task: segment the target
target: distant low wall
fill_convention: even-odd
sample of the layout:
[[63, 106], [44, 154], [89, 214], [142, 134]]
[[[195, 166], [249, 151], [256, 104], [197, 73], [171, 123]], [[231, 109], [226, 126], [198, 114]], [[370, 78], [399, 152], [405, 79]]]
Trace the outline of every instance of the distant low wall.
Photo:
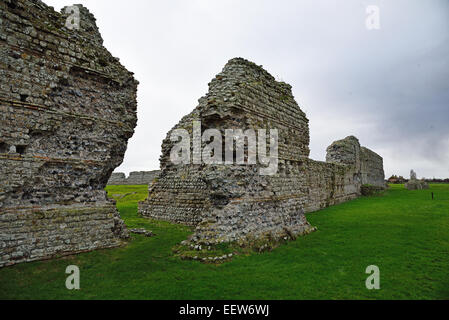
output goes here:
[[158, 169], [153, 171], [145, 171], [131, 172], [127, 179], [125, 174], [120, 172], [116, 173], [112, 173], [112, 174], [107, 184], [110, 185], [145, 185], [150, 184], [156, 177], [160, 172]]
[[360, 187], [361, 185], [355, 170], [352, 166], [346, 165], [339, 163], [329, 163], [307, 159], [304, 163], [304, 171], [306, 179], [307, 190], [305, 193], [307, 199], [304, 204], [304, 212], [313, 212], [340, 203], [357, 198], [360, 194]]

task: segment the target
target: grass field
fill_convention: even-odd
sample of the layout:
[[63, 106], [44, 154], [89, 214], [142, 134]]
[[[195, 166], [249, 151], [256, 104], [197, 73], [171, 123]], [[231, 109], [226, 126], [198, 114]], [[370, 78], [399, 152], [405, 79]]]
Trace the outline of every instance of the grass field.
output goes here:
[[[185, 261], [173, 256], [171, 248], [189, 235], [190, 231], [187, 227], [161, 222], [147, 220], [137, 216], [137, 202], [144, 199], [147, 193], [147, 186], [112, 186], [107, 188], [109, 195], [119, 199], [117, 205], [128, 227], [143, 227], [153, 231], [157, 236], [149, 238], [134, 234], [127, 247], [91, 252], [49, 261], [34, 262], [0, 269], [0, 299], [449, 299], [449, 185], [431, 185], [431, 190], [407, 191], [400, 185], [394, 185], [382, 196], [365, 197], [307, 215], [309, 222], [318, 228], [316, 232], [281, 246], [271, 252], [236, 257], [230, 262], [218, 266], [192, 261]], [[81, 290], [71, 292], [65, 288], [65, 267], [74, 264], [79, 266], [81, 274]], [[367, 290], [365, 286], [365, 268], [370, 265], [377, 265], [380, 269], [380, 290]], [[435, 200], [431, 200], [431, 192], [435, 193]]]

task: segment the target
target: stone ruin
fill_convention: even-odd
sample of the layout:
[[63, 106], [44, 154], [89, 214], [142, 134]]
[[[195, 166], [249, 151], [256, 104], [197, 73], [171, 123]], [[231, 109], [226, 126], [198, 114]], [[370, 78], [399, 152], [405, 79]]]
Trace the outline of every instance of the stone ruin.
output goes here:
[[429, 189], [429, 184], [424, 180], [426, 179], [419, 180], [417, 179], [417, 175], [415, 171], [412, 169], [410, 172], [410, 179], [409, 181], [405, 183], [405, 188], [409, 190], [416, 190]]
[[21, 262], [121, 245], [128, 236], [128, 232], [112, 200], [108, 200], [104, 188], [113, 170], [122, 163], [128, 140], [133, 134], [136, 123], [136, 100], [137, 80], [102, 45], [103, 41], [93, 17], [85, 7], [78, 5], [81, 21], [78, 30], [64, 27], [69, 14], [60, 14], [40, 1], [20, 0], [2, 0], [0, 4], [0, 219], [0, 267]]
[[[183, 245], [204, 252], [207, 248], [225, 242], [244, 242], [249, 239], [283, 239], [309, 233], [315, 229], [307, 222], [304, 214], [359, 197], [363, 183], [385, 187], [382, 158], [372, 151], [360, 146], [358, 139], [352, 136], [333, 143], [327, 150], [326, 163], [309, 159], [309, 132], [308, 119], [293, 97], [290, 85], [277, 81], [260, 66], [241, 58], [236, 58], [229, 61], [221, 72], [209, 84], [209, 92], [200, 99], [197, 107], [171, 130], [162, 144], [162, 154], [160, 158], [161, 172], [157, 180], [150, 185], [148, 199], [139, 204], [139, 211], [144, 217], [195, 226], [194, 233]], [[201, 132], [215, 128], [223, 134], [226, 129], [278, 128], [278, 169], [275, 175], [260, 175], [260, 168], [265, 167], [262, 163], [239, 165], [188, 163], [174, 164], [169, 157], [175, 144], [170, 138], [175, 129], [184, 129], [191, 133], [195, 130], [193, 121], [201, 121]], [[216, 260], [225, 257], [207, 257]]]
[[157, 177], [160, 172], [159, 170], [155, 170], [151, 171], [143, 171], [131, 172], [127, 178], [125, 173], [119, 172], [113, 173], [108, 181], [107, 185], [146, 185], [151, 184], [153, 180]]
[[[82, 5], [77, 5], [80, 13], [80, 28], [72, 30], [65, 25], [71, 14], [59, 14], [39, 0], [5, 0], [0, 3], [0, 122], [0, 266], [120, 245], [129, 234], [112, 201], [107, 198], [104, 188], [113, 170], [121, 164], [127, 145], [136, 125], [136, 100], [137, 80], [105, 49], [93, 16]], [[170, 160], [170, 151], [174, 144], [169, 137], [172, 130], [162, 144], [161, 172], [149, 187], [149, 198], [138, 206], [143, 216], [195, 226], [195, 231], [185, 244], [199, 248], [223, 242], [244, 241], [250, 238], [291, 238], [314, 231], [303, 214], [358, 197], [363, 183], [383, 184], [382, 158], [360, 145], [354, 136], [335, 142], [329, 147], [326, 163], [309, 159], [309, 137], [308, 120], [295, 101], [289, 85], [277, 81], [261, 67], [243, 59], [231, 59], [222, 71], [209, 85], [209, 93], [199, 100], [199, 106], [173, 129], [184, 128], [192, 132], [194, 119], [202, 122], [202, 131], [212, 127], [224, 131], [229, 128], [279, 129], [279, 146], [278, 169], [274, 175], [261, 175], [260, 170], [266, 164], [234, 165], [173, 164]]]

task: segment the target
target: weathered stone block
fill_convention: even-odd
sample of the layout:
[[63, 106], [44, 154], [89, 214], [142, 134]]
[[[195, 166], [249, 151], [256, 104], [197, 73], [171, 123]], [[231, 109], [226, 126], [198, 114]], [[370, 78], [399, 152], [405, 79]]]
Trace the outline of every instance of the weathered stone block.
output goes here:
[[426, 179], [418, 180], [417, 177], [416, 172], [413, 171], [415, 170], [411, 170], [410, 175], [410, 180], [406, 183], [405, 184], [405, 188], [407, 188], [409, 190], [416, 190], [429, 189], [429, 184], [424, 180]]

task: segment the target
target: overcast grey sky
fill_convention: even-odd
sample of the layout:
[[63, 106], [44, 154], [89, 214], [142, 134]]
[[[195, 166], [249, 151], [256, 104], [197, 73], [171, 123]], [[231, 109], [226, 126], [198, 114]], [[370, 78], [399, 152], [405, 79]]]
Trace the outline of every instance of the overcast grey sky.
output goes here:
[[[181, 118], [196, 107], [198, 99], [207, 92], [207, 84], [223, 67], [228, 60], [234, 57], [243, 57], [261, 65], [276, 78], [292, 85], [295, 98], [310, 120], [311, 158], [324, 161], [326, 147], [333, 141], [352, 135], [357, 136], [362, 144], [383, 156], [386, 175], [397, 174], [408, 176], [412, 167], [420, 177], [449, 177], [449, 0], [369, 0], [298, 0], [294, 1], [262, 0], [75, 0], [88, 8], [95, 16], [106, 46], [135, 76], [140, 82], [138, 94], [138, 124], [134, 137], [130, 140], [124, 163], [115, 170], [125, 172], [158, 169], [161, 144], [167, 133]], [[365, 25], [367, 5], [377, 5], [380, 9], [380, 30], [368, 30]], [[64, 6], [74, 4], [66, 0], [43, 0], [59, 11]]]

